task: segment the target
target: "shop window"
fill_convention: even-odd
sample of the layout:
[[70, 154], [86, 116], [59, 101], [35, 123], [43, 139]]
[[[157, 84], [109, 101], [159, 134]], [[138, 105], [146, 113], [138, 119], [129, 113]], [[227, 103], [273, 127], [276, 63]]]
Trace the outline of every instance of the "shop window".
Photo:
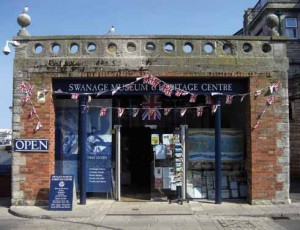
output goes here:
[[297, 31], [298, 27], [297, 18], [286, 18], [285, 21], [285, 34], [291, 39], [297, 39], [298, 37], [298, 35]]
[[[86, 137], [80, 137], [86, 140], [86, 191], [88, 196], [106, 197], [112, 190], [112, 176], [111, 172], [112, 158], [112, 149], [111, 144], [112, 140], [111, 129], [112, 125], [111, 120], [111, 110], [107, 109], [105, 112], [105, 116], [99, 116], [105, 110], [103, 109], [111, 107], [111, 100], [107, 99], [93, 99], [90, 105], [89, 109], [86, 113], [86, 127], [87, 133]], [[79, 158], [81, 154], [79, 150], [79, 131], [78, 126], [79, 116], [78, 103], [76, 100], [64, 99], [57, 99], [55, 103], [56, 114], [55, 131], [55, 171], [57, 175], [65, 174], [74, 176], [77, 192], [78, 188]]]

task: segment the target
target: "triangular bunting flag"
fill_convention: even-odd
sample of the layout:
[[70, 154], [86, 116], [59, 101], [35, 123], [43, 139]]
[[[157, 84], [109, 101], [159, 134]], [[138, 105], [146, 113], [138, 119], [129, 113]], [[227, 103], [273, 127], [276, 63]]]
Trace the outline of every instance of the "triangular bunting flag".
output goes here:
[[39, 123], [37, 123], [34, 131], [37, 132], [42, 126], [40, 121], [37, 122]]
[[247, 94], [243, 94], [241, 97], [240, 102], [244, 102], [243, 101]]
[[136, 117], [138, 114], [140, 110], [140, 108], [133, 108], [133, 117]]
[[121, 88], [119, 87], [118, 87], [112, 91], [112, 95], [113, 95]]
[[203, 107], [201, 106], [199, 107], [197, 107], [197, 117], [201, 117], [203, 113]]
[[182, 118], [185, 114], [187, 110], [187, 108], [181, 108], [180, 113], [180, 114]]
[[259, 119], [253, 128], [254, 129], [258, 128], [259, 126], [260, 121]]
[[163, 84], [161, 87], [161, 91], [167, 96], [171, 96], [173, 91], [173, 87], [172, 86], [167, 84]]
[[143, 83], [146, 84], [149, 82], [150, 77], [147, 73], [143, 78]]
[[212, 99], [210, 95], [205, 95], [205, 100], [207, 105], [211, 105], [212, 103]]
[[106, 115], [107, 108], [106, 107], [102, 107], [100, 111], [100, 116], [102, 117]]
[[274, 103], [275, 99], [276, 98], [272, 95], [268, 97], [266, 102], [267, 102], [268, 105], [272, 105]]
[[189, 102], [194, 103], [196, 102], [197, 95], [193, 94], [192, 93], [189, 101]]
[[171, 110], [171, 108], [164, 108], [164, 116], [167, 116]]
[[256, 97], [260, 95], [261, 95], [262, 90], [257, 90], [254, 95]]
[[216, 113], [217, 110], [219, 105], [215, 104], [213, 104], [211, 110], [211, 111], [213, 114]]
[[122, 117], [123, 114], [125, 110], [125, 108], [118, 108], [118, 116], [119, 118]]
[[71, 95], [71, 99], [75, 99], [74, 100], [78, 99], [79, 95], [78, 93], [72, 93]]
[[233, 96], [231, 95], [227, 95], [226, 98], [225, 104], [232, 104], [233, 98]]
[[175, 95], [175, 96], [180, 97], [182, 94], [182, 90], [181, 89], [177, 89]]
[[277, 92], [279, 89], [279, 82], [278, 82], [274, 84], [274, 92]]
[[36, 111], [34, 107], [33, 107], [30, 112], [29, 115], [29, 119], [32, 119], [36, 113]]
[[34, 88], [34, 85], [28, 85], [27, 92], [27, 93], [30, 97]]
[[92, 99], [93, 98], [89, 95], [88, 94], [88, 98], [87, 102], [88, 104], [91, 103]]
[[29, 95], [25, 95], [24, 99], [23, 100], [24, 105], [26, 103], [30, 100], [30, 96]]
[[182, 90], [182, 96], [185, 96], [189, 94], [189, 92], [185, 91]]
[[150, 77], [148, 81], [148, 84], [155, 88], [159, 85], [160, 81], [159, 79], [152, 75], [150, 75]]
[[25, 93], [26, 86], [25, 82], [21, 81], [23, 82], [18, 86], [18, 90], [23, 93]]

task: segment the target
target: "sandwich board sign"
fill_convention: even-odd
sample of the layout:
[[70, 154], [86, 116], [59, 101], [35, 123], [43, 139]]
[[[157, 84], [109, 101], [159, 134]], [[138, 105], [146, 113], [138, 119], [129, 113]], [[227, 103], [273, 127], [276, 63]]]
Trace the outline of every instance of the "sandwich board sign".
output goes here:
[[73, 175], [51, 175], [50, 187], [49, 202], [49, 210], [64, 211], [71, 211], [73, 206], [73, 194], [74, 180]]

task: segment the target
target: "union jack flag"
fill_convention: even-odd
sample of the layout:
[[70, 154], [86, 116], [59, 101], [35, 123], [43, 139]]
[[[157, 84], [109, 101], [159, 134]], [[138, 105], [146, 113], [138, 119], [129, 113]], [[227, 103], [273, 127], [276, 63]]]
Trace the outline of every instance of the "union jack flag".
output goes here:
[[144, 95], [146, 102], [143, 102], [142, 104], [142, 108], [146, 110], [144, 112], [142, 115], [142, 119], [145, 120], [160, 120], [161, 118], [161, 114], [159, 110], [160, 106], [161, 108], [161, 104], [162, 103], [158, 102], [158, 96], [156, 95]]

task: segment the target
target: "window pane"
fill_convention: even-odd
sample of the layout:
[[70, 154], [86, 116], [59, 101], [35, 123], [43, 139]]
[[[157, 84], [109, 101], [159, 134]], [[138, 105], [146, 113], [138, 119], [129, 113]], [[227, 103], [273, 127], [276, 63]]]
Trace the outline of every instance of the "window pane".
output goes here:
[[297, 22], [296, 18], [286, 18], [286, 27], [297, 27]]
[[286, 34], [289, 38], [294, 39], [292, 38], [297, 38], [297, 36], [296, 29], [286, 29]]

